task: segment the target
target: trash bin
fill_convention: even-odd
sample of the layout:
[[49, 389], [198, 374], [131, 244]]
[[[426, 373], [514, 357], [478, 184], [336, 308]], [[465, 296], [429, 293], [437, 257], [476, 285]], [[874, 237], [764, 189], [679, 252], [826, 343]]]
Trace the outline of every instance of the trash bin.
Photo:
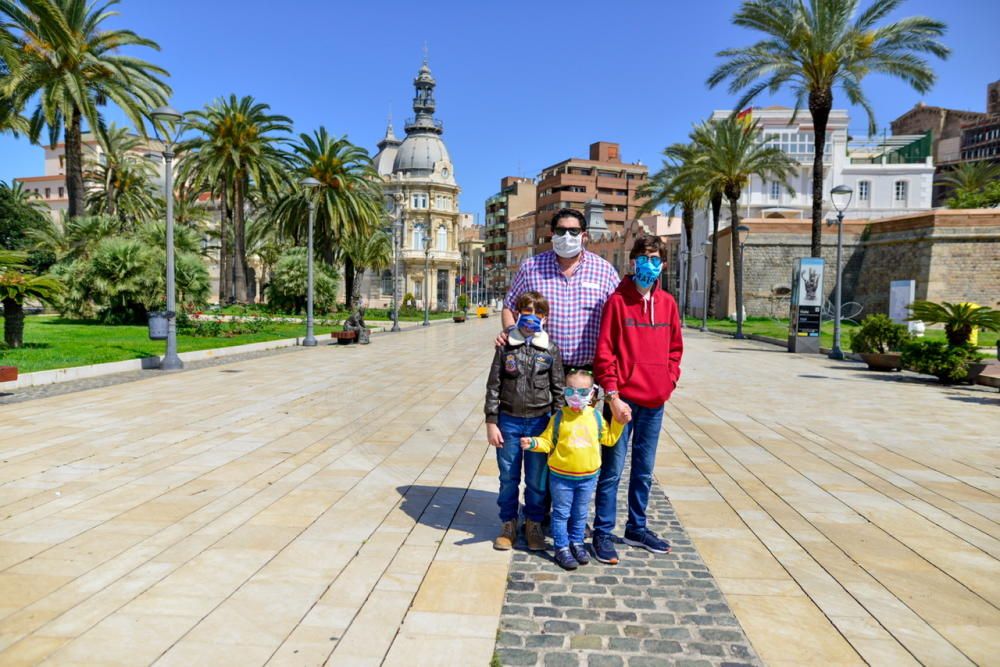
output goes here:
[[358, 334], [357, 343], [364, 345], [370, 344], [371, 329], [366, 328], [362, 328], [358, 330]]
[[165, 311], [150, 311], [148, 314], [148, 322], [149, 336], [150, 340], [166, 340], [168, 336], [168, 313]]

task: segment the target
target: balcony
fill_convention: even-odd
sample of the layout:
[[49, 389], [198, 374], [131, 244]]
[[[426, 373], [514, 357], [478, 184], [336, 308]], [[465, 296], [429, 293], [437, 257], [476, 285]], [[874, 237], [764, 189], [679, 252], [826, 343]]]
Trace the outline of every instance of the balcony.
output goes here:
[[925, 164], [932, 153], [931, 132], [921, 135], [903, 135], [876, 137], [869, 140], [853, 141], [847, 147], [848, 156], [852, 165], [876, 164]]

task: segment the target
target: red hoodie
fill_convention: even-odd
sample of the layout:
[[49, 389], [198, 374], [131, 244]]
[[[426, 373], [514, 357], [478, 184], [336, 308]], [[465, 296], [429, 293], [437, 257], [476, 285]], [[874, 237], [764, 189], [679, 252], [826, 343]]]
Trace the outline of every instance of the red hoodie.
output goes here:
[[683, 344], [677, 305], [672, 296], [655, 285], [651, 288], [648, 299], [644, 298], [635, 285], [631, 276], [627, 276], [608, 299], [604, 307], [594, 363], [598, 382], [605, 391], [619, 391], [621, 397], [645, 407], [660, 408], [670, 396], [679, 378]]

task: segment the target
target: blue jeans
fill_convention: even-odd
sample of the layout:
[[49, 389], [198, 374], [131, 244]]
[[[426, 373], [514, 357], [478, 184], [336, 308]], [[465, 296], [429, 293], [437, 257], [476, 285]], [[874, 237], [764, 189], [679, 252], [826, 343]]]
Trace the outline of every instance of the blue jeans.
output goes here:
[[584, 532], [590, 504], [597, 484], [597, 476], [583, 479], [568, 479], [555, 475], [550, 475], [549, 482], [552, 499], [552, 511], [551, 532], [555, 549], [568, 547], [570, 543], [584, 543]]
[[615, 527], [617, 507], [617, 493], [624, 466], [630, 438], [632, 442], [632, 458], [628, 492], [628, 518], [625, 531], [642, 533], [646, 526], [646, 511], [651, 487], [659, 434], [662, 423], [664, 408], [647, 408], [626, 400], [632, 411], [632, 420], [626, 425], [620, 438], [614, 447], [602, 447], [602, 464], [597, 485], [595, 509], [594, 534], [611, 535]]
[[535, 437], [543, 432], [549, 421], [549, 415], [530, 418], [515, 417], [501, 412], [498, 417], [498, 426], [503, 438], [503, 445], [496, 450], [500, 484], [497, 504], [501, 522], [517, 520], [518, 514], [522, 461], [525, 475], [524, 514], [527, 519], [538, 522], [544, 519], [548, 504], [546, 488], [548, 474], [547, 455], [539, 452], [521, 451], [520, 437]]

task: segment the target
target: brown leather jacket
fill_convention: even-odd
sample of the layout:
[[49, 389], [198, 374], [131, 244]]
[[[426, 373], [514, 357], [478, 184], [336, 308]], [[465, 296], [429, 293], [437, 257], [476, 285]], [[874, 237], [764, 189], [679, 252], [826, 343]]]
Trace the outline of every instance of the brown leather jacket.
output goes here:
[[528, 345], [513, 334], [511, 339], [506, 346], [496, 349], [488, 380], [485, 404], [485, 419], [487, 423], [496, 423], [500, 412], [519, 417], [538, 417], [559, 409], [564, 405], [563, 391], [565, 384], [564, 368], [558, 347], [546, 336], [536, 335]]

